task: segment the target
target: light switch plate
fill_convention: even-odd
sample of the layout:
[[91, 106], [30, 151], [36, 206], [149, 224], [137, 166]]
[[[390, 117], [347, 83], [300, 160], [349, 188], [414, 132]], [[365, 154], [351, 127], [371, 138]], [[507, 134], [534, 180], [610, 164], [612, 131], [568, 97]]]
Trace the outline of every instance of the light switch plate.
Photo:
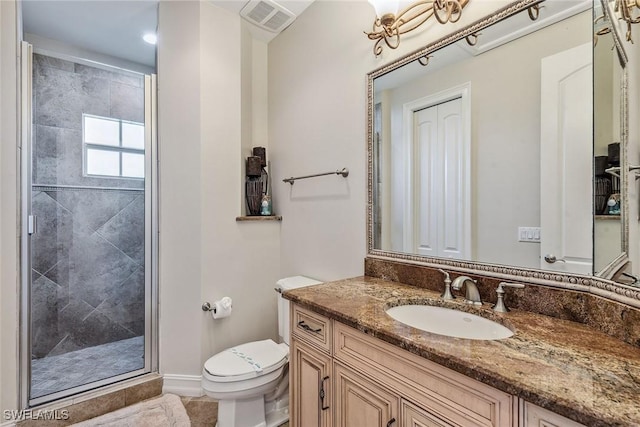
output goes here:
[[518, 242], [540, 242], [541, 238], [541, 227], [518, 227]]

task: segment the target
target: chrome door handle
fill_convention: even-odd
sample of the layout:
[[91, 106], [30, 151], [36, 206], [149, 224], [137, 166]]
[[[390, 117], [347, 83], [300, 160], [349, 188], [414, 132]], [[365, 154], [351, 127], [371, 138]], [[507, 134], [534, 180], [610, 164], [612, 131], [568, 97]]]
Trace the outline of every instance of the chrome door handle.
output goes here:
[[548, 263], [552, 264], [558, 262], [562, 262], [566, 263], [566, 260], [556, 258], [556, 256], [552, 254], [548, 254], [544, 256], [544, 260]]
[[27, 222], [27, 231], [29, 235], [33, 235], [33, 234], [37, 233], [37, 217], [34, 215], [28, 215]]
[[396, 421], [396, 419], [395, 418], [391, 418], [388, 422], [386, 426], [387, 427], [391, 427]]

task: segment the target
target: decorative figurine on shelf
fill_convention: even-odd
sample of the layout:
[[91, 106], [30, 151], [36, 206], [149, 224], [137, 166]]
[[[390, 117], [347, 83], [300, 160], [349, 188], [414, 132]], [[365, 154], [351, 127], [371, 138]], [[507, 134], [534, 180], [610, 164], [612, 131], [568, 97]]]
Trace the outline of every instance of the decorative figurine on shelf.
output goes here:
[[260, 207], [262, 196], [262, 190], [263, 186], [261, 177], [262, 173], [261, 161], [260, 157], [254, 156], [247, 157], [246, 168], [246, 187], [245, 192], [247, 204], [247, 215], [251, 216], [260, 215]]
[[271, 196], [264, 194], [262, 198], [260, 214], [264, 216], [268, 216], [272, 215], [272, 211]]
[[269, 166], [266, 157], [266, 149], [263, 147], [254, 147], [252, 151], [253, 156], [247, 157], [246, 172], [246, 187], [247, 215], [252, 216], [261, 215], [268, 216], [272, 215], [271, 195], [269, 178], [269, 174], [264, 168]]
[[621, 213], [620, 200], [620, 194], [616, 193], [610, 196], [607, 203], [607, 214], [610, 215], [620, 215]]

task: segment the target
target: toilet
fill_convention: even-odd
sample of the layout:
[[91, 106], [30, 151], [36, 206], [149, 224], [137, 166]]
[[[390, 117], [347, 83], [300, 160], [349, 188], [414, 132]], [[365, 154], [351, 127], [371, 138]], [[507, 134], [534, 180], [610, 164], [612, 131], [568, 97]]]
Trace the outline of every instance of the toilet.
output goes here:
[[287, 421], [289, 416], [288, 374], [289, 338], [289, 302], [281, 296], [283, 291], [322, 283], [316, 280], [301, 275], [278, 280], [275, 289], [278, 293], [278, 321], [281, 343], [277, 343], [270, 339], [250, 342], [224, 350], [208, 359], [203, 368], [202, 385], [205, 393], [218, 401], [218, 418], [217, 427], [276, 427]]

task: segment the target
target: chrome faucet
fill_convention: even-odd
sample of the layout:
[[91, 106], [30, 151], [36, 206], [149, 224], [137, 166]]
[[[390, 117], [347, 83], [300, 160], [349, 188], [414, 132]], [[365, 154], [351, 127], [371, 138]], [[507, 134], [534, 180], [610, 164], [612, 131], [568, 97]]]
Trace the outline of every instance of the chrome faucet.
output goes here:
[[459, 276], [452, 282], [451, 287], [456, 291], [460, 290], [463, 285], [467, 286], [466, 287], [466, 291], [465, 302], [469, 304], [478, 305], [482, 305], [482, 303], [478, 289], [476, 285], [477, 281], [467, 276]]

